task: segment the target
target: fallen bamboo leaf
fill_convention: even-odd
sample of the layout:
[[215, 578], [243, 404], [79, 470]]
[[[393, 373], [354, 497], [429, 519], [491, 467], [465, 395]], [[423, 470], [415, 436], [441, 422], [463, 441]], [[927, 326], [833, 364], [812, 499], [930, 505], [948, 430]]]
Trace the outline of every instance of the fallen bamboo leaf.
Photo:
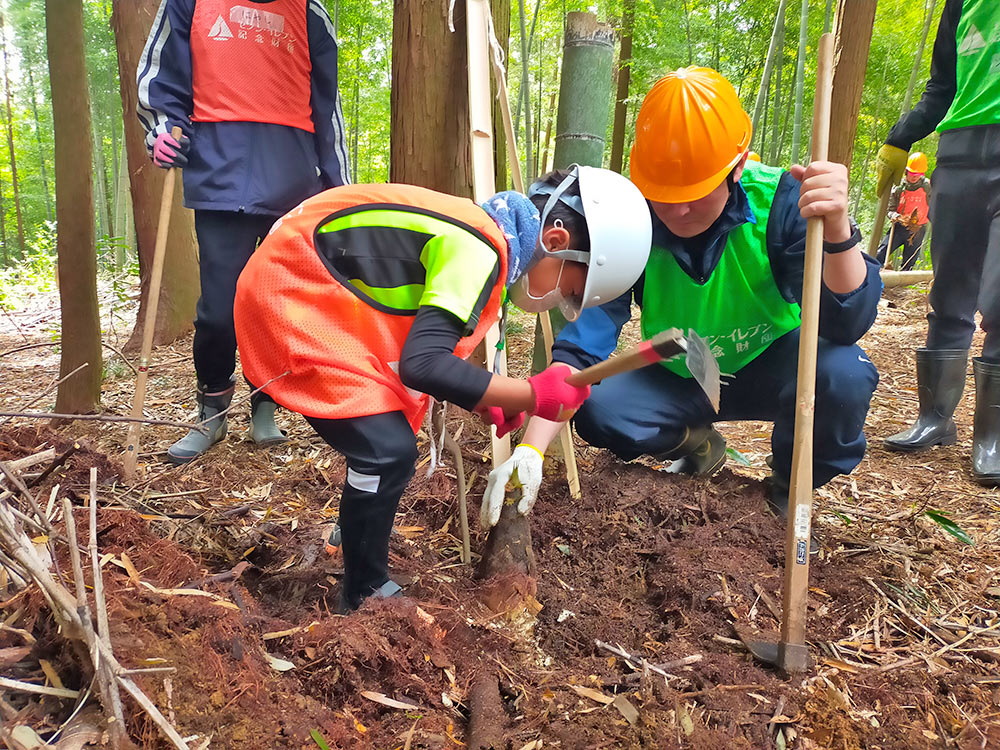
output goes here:
[[122, 552], [120, 555], [121, 562], [131, 582], [136, 585], [139, 585], [140, 581], [140, 576], [138, 571], [126, 553]]
[[270, 654], [265, 653], [265, 657], [272, 668], [279, 672], [283, 672], [291, 670], [295, 668], [295, 665], [291, 662], [274, 656]]
[[611, 704], [615, 701], [614, 697], [609, 696], [601, 691], [594, 689], [578, 685], [569, 685], [569, 688], [582, 697], [588, 698], [605, 705]]
[[622, 714], [629, 724], [633, 725], [639, 720], [639, 712], [625, 696], [620, 694], [612, 701], [611, 705], [617, 709]]
[[105, 733], [103, 729], [104, 721], [99, 710], [92, 707], [83, 711], [71, 720], [62, 731], [61, 737], [55, 745], [51, 746], [55, 750], [82, 750], [86, 746], [96, 744], [103, 746]]
[[833, 667], [841, 671], [857, 674], [859, 673], [859, 669], [853, 665], [837, 659], [829, 658], [824, 658], [821, 662], [825, 665]]
[[420, 706], [414, 704], [396, 700], [389, 697], [383, 694], [370, 691], [361, 691], [361, 696], [369, 700], [391, 708], [406, 710], [422, 710]]
[[321, 750], [331, 750], [318, 730], [312, 729], [310, 732], [310, 736]]
[[238, 605], [235, 604], [226, 600], [220, 600], [222, 599], [212, 602], [213, 605], [237, 611], [241, 611]]
[[935, 522], [945, 531], [962, 542], [968, 545], [974, 545], [974, 541], [957, 523], [940, 511], [932, 510], [926, 510], [925, 515]]
[[686, 707], [687, 706], [680, 706], [677, 711], [678, 715], [678, 719], [682, 729], [687, 736], [691, 736], [694, 732], [695, 729], [693, 721]]
[[53, 687], [60, 688], [64, 688], [64, 685], [59, 676], [48, 660], [43, 659], [39, 659], [39, 664], [43, 672]]
[[10, 738], [15, 744], [14, 746], [15, 750], [37, 750], [41, 748], [45, 748], [45, 743], [33, 729], [26, 725], [18, 725], [10, 732]]

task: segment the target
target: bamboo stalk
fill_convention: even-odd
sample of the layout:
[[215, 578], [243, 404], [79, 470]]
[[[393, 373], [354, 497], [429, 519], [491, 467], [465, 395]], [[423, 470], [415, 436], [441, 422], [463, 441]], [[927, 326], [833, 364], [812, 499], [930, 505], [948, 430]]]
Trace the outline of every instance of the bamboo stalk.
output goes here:
[[[795, 426], [789, 496], [783, 611], [778, 657], [780, 666], [788, 672], [802, 672], [807, 668], [809, 656], [805, 640], [808, 592], [809, 554], [813, 493], [813, 436], [820, 295], [822, 276], [824, 221], [820, 216], [808, 219], [802, 299], [802, 319], [799, 348]], [[832, 97], [834, 37], [829, 33], [820, 38], [813, 122], [812, 161], [826, 161], [829, 150], [831, 101]]]

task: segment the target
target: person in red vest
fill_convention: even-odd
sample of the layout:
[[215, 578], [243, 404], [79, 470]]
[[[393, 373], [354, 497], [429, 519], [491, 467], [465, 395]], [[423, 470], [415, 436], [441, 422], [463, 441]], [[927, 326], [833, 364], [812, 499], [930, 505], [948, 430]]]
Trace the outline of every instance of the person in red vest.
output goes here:
[[904, 271], [912, 270], [916, 262], [926, 231], [929, 220], [929, 202], [931, 183], [926, 174], [928, 164], [926, 156], [920, 152], [914, 152], [909, 156], [904, 177], [900, 184], [893, 188], [890, 196], [888, 217], [893, 224], [879, 245], [877, 256], [880, 263], [883, 267], [898, 247], [903, 247], [902, 267]]
[[608, 170], [576, 166], [549, 174], [530, 187], [528, 197], [515, 192], [500, 193], [480, 207], [470, 201], [410, 185], [355, 185], [324, 191], [283, 216], [248, 263], [238, 282], [235, 304], [236, 331], [244, 372], [281, 405], [304, 416], [317, 433], [346, 459], [347, 471], [339, 508], [339, 532], [345, 572], [340, 594], [340, 612], [356, 609], [365, 598], [398, 596], [400, 588], [388, 575], [388, 548], [396, 506], [416, 467], [416, 437], [431, 397], [480, 413], [503, 434], [519, 427], [527, 412], [548, 419], [568, 418], [591, 391], [565, 382], [571, 368], [558, 364], [525, 381], [494, 374], [465, 360], [500, 316], [505, 298], [529, 313], [559, 307], [570, 320], [583, 309], [620, 296], [642, 273], [651, 246], [651, 219], [641, 192], [625, 178]]
[[[348, 157], [337, 80], [337, 45], [332, 24], [321, 0], [162, 0], [138, 66], [138, 117], [147, 133], [146, 143], [156, 166], [183, 167], [185, 205], [194, 210], [200, 258], [201, 297], [198, 302], [193, 350], [200, 421], [207, 421], [208, 434], [192, 430], [168, 449], [168, 460], [181, 464], [200, 456], [228, 432], [224, 412], [233, 398], [236, 344], [233, 319], [233, 303], [238, 275], [276, 219], [308, 197], [324, 189], [348, 183]], [[261, 392], [252, 396], [250, 435], [257, 445], [271, 445], [285, 440], [274, 420], [275, 402]], [[170, 135], [175, 125], [184, 132], [178, 141]]]

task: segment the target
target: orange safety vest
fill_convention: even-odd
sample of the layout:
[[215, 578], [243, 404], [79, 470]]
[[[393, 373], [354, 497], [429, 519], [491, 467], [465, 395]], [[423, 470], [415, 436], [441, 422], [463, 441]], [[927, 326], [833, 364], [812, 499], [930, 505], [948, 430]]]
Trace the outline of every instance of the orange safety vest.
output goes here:
[[[497, 224], [472, 201], [409, 185], [342, 185], [309, 198], [278, 221], [248, 262], [238, 281], [234, 307], [236, 335], [244, 374], [256, 387], [282, 375], [263, 389], [280, 405], [309, 417], [339, 419], [402, 411], [415, 432], [419, 429], [430, 401], [427, 395], [405, 387], [398, 374], [400, 356], [416, 311], [398, 311], [373, 302], [359, 289], [335, 276], [317, 250], [318, 230], [334, 218], [366, 210], [397, 209], [438, 217], [461, 229], [459, 255], [466, 243], [484, 243], [498, 255], [499, 273], [477, 320], [470, 318], [471, 333], [460, 339], [454, 354], [467, 358], [499, 317], [507, 271], [507, 243]], [[402, 261], [396, 261], [391, 247], [374, 261], [385, 265], [389, 274], [400, 273]], [[360, 254], [358, 261], [372, 261], [372, 256]], [[426, 254], [434, 244], [433, 237], [425, 247]]]
[[918, 188], [912, 189], [907, 189], [905, 185], [901, 192], [899, 204], [897, 211], [900, 215], [908, 220], [916, 209], [917, 215], [917, 226], [927, 223], [929, 210], [926, 190], [923, 186], [923, 180]]
[[307, 0], [276, 0], [266, 3], [256, 3], [251, 0], [196, 0], [190, 32], [193, 96], [193, 122], [255, 122], [279, 124], [313, 132], [311, 97], [311, 69], [307, 24]]

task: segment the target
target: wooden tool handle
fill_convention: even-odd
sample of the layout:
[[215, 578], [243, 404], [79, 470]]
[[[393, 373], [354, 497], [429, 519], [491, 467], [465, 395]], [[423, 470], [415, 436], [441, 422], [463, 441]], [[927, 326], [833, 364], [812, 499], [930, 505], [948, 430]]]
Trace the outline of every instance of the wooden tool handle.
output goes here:
[[[149, 282], [143, 326], [143, 337], [133, 402], [132, 417], [141, 419], [143, 410], [148, 373], [149, 359], [152, 347], [159, 300], [163, 266], [175, 185], [177, 168], [169, 168], [165, 176], [152, 265]], [[126, 442], [126, 450], [123, 463], [126, 481], [131, 482], [135, 476], [142, 426], [140, 422], [133, 422], [129, 429]], [[184, 133], [180, 127], [174, 126], [170, 135], [178, 141]]]
[[577, 387], [594, 384], [606, 378], [653, 364], [686, 351], [683, 334], [678, 329], [672, 328], [664, 331], [647, 340], [633, 346], [624, 352], [573, 374], [566, 378], [566, 382]]
[[[796, 411], [788, 509], [783, 617], [779, 652], [783, 667], [788, 671], [801, 672], [807, 667], [808, 655], [805, 645], [805, 632], [813, 486], [813, 435], [820, 293], [822, 280], [824, 221], [820, 216], [808, 219], [806, 242], [802, 302], [802, 319], [799, 346]], [[834, 35], [827, 33], [822, 36], [819, 43], [816, 90], [814, 108], [812, 161], [826, 161], [828, 153], [834, 65]]]

